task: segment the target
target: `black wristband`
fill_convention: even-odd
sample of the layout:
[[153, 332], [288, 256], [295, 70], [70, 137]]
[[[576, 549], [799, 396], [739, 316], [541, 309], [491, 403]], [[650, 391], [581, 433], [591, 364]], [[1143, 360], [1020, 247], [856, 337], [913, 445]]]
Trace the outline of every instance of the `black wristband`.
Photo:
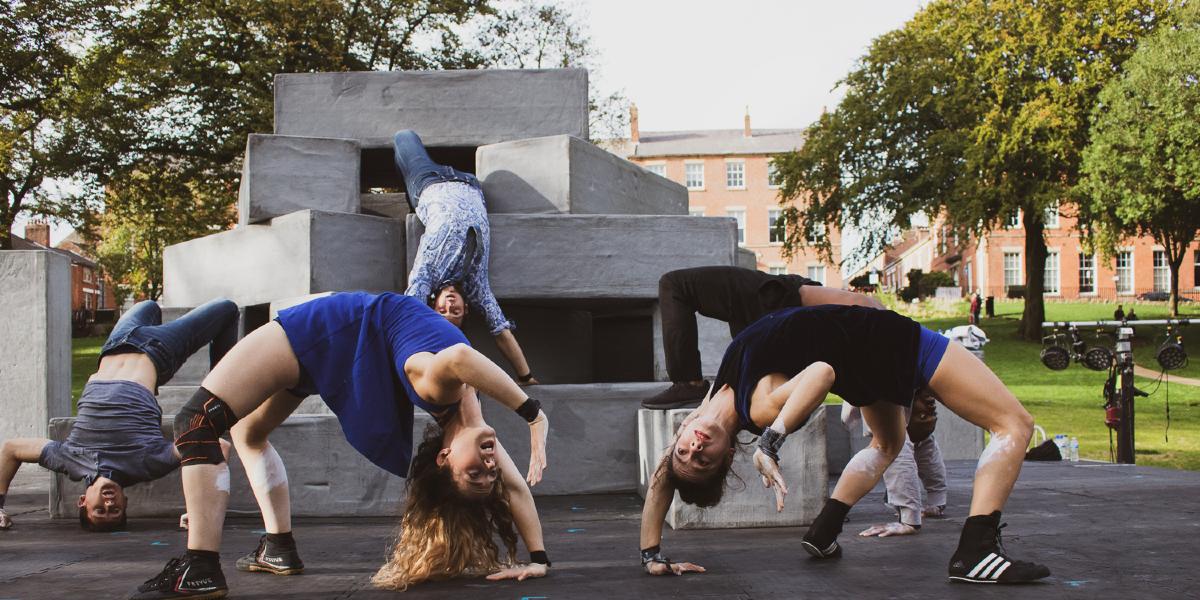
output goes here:
[[778, 464], [780, 460], [778, 452], [786, 438], [786, 434], [782, 434], [770, 427], [766, 427], [763, 431], [758, 440], [758, 449]]
[[543, 564], [550, 568], [551, 563], [546, 552], [543, 549], [538, 551], [530, 551], [530, 562]]
[[541, 409], [541, 405], [539, 401], [533, 398], [529, 398], [516, 409], [516, 413], [530, 423], [537, 419]]
[[518, 382], [523, 383], [527, 383], [533, 380], [534, 376], [532, 370], [528, 374], [521, 376], [517, 377]]
[[660, 563], [668, 565], [671, 565], [671, 561], [666, 557], [661, 554], [660, 548], [659, 544], [640, 551], [642, 565], [644, 566], [650, 563]]

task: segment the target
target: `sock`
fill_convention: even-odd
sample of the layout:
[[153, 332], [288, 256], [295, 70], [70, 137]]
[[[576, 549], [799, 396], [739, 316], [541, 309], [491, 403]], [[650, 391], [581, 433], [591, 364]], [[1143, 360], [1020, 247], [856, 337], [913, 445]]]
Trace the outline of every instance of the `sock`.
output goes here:
[[957, 552], [977, 552], [992, 545], [994, 541], [1001, 515], [1001, 511], [995, 511], [990, 514], [969, 516], [965, 522], [961, 534]]
[[194, 560], [206, 564], [215, 565], [219, 565], [219, 553], [214, 551], [194, 550], [189, 548], [186, 553], [190, 557]]
[[267, 544], [270, 549], [289, 550], [295, 549], [296, 545], [291, 531], [283, 533], [275, 534], [267, 533], [266, 538]]
[[851, 506], [830, 497], [823, 507], [821, 512], [814, 521], [805, 538], [819, 548], [823, 549], [833, 543], [841, 532], [846, 516]]
[[6, 494], [0, 494], [0, 509], [4, 508], [6, 498]]

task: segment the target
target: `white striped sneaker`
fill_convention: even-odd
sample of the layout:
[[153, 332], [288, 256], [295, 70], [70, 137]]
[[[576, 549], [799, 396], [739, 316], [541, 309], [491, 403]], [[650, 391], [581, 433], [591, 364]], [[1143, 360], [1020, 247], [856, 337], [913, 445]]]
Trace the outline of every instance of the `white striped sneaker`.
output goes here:
[[974, 583], [995, 583], [1008, 584], [1032, 582], [1049, 576], [1050, 572], [1047, 567], [1035, 563], [1013, 560], [1006, 555], [1000, 541], [1000, 531], [1001, 526], [996, 529], [994, 542], [973, 556], [969, 556], [960, 548], [952, 558], [949, 567], [949, 579], [952, 581]]

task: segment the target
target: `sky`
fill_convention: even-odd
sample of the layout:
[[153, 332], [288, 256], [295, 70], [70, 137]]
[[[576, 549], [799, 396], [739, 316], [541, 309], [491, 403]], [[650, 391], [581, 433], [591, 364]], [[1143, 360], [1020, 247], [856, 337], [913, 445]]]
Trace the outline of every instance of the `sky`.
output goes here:
[[833, 109], [841, 98], [835, 84], [851, 70], [875, 37], [904, 25], [924, 3], [913, 0], [740, 0], [734, 3], [703, 0], [571, 0], [583, 15], [602, 58], [597, 68], [602, 90], [621, 89], [638, 108], [641, 131], [692, 129], [740, 129], [747, 105], [755, 128], [803, 128], [818, 118], [825, 107]]

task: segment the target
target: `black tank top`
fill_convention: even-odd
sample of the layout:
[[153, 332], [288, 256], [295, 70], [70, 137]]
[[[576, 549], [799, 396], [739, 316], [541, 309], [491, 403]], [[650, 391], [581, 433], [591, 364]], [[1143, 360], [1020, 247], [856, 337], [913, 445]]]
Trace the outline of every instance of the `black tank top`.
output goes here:
[[831, 390], [854, 406], [865, 406], [881, 400], [904, 406], [911, 406], [920, 328], [916, 322], [895, 312], [855, 306], [822, 305], [788, 308], [768, 314], [742, 331], [728, 347], [714, 383], [714, 390], [728, 384], [735, 392], [735, 402], [742, 428], [757, 434], [762, 431], [750, 418], [751, 394], [761, 378], [772, 373], [781, 373], [789, 379], [816, 361], [826, 362], [835, 370], [835, 382]]

